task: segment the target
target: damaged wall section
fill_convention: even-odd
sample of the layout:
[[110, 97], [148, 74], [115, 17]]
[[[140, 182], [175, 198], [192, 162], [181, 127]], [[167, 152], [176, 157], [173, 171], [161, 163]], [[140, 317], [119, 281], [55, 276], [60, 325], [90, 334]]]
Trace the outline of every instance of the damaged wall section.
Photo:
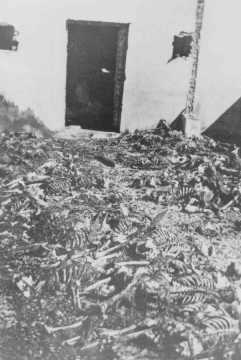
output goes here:
[[17, 40], [18, 33], [15, 29], [14, 26], [6, 23], [0, 23], [0, 50], [5, 50], [16, 51], [18, 48], [19, 43]]
[[0, 92], [4, 92], [7, 98], [11, 99], [22, 108], [31, 107], [39, 118], [43, 120], [51, 129], [63, 128], [65, 123], [65, 90], [66, 82], [67, 34], [65, 24], [67, 19], [107, 22], [130, 23], [129, 41], [126, 68], [126, 80], [124, 89], [121, 130], [154, 127], [161, 117], [170, 122], [176, 117], [185, 104], [188, 84], [190, 77], [190, 64], [189, 57], [186, 62], [181, 58], [166, 64], [172, 53], [173, 34], [177, 34], [183, 29], [187, 32], [192, 32], [195, 24], [195, 1], [177, 0], [162, 1], [146, 0], [102, 0], [100, 5], [100, 0], [63, 0], [59, 1], [35, 0], [35, 2], [11, 0], [14, 4], [14, 10], [4, 2], [1, 6], [1, 19], [17, 25], [21, 35], [21, 50], [12, 56], [7, 51], [0, 58]]
[[168, 63], [180, 57], [182, 58], [186, 58], [190, 56], [191, 55], [193, 38], [193, 34], [191, 33], [187, 33], [182, 31], [177, 35], [174, 36], [173, 43], [172, 42], [173, 47], [173, 51], [172, 56], [168, 61]]

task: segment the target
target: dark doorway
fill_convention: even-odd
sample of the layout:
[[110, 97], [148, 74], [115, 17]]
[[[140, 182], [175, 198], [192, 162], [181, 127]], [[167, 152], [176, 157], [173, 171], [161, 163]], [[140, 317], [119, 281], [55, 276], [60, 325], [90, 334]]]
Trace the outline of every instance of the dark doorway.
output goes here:
[[67, 20], [68, 40], [67, 73], [66, 96], [66, 126], [73, 125], [78, 125], [86, 129], [120, 132], [120, 123], [125, 75], [126, 53], [127, 53], [129, 24]]

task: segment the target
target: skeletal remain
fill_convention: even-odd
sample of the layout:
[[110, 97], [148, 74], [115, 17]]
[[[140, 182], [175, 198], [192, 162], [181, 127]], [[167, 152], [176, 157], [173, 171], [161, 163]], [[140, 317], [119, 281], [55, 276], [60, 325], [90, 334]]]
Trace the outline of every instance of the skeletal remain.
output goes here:
[[233, 199], [221, 208], [221, 210], [225, 210], [229, 208], [236, 202], [237, 198], [236, 197]]
[[115, 264], [115, 266], [121, 267], [124, 266], [147, 266], [151, 263], [147, 261], [128, 261], [130, 262], [126, 261], [128, 262], [120, 262]]
[[116, 337], [118, 337], [124, 335], [133, 331], [136, 330], [136, 325], [132, 325], [128, 327], [120, 330], [115, 330], [102, 328], [101, 330], [101, 334], [105, 336]]
[[83, 325], [83, 322], [88, 318], [86, 317], [85, 316], [83, 320], [83, 318], [77, 322], [73, 324], [64, 326], [54, 327], [47, 326], [46, 323], [44, 326], [46, 330], [49, 334], [55, 333], [55, 332], [68, 330], [75, 329]]
[[81, 351], [87, 351], [92, 349], [98, 346], [99, 346], [99, 341], [95, 341], [95, 342], [88, 344], [81, 348]]
[[90, 263], [95, 267], [95, 266], [99, 266], [106, 263], [108, 259], [109, 260], [113, 258], [121, 256], [120, 255], [120, 253], [113, 253], [115, 254], [110, 254], [104, 257], [101, 257], [96, 260], [94, 260], [90, 259]]
[[103, 257], [116, 250], [120, 250], [127, 242], [126, 240], [126, 242], [119, 245], [117, 245], [108, 249], [105, 251], [100, 252], [96, 254], [96, 258], [98, 258]]
[[25, 185], [22, 178], [17, 178], [19, 179], [16, 179], [8, 183], [7, 186], [8, 187], [11, 189], [13, 189], [21, 184], [23, 186]]
[[41, 264], [40, 267], [43, 268], [51, 269], [52, 268], [57, 268], [61, 263], [61, 262], [59, 259], [58, 261], [52, 264]]
[[84, 293], [81, 294], [84, 294], [88, 292], [96, 289], [104, 284], [108, 284], [111, 280], [111, 277], [108, 277], [108, 278], [101, 280], [98, 281], [92, 285], [91, 285], [85, 289]]
[[139, 337], [141, 335], [148, 335], [148, 337], [154, 338], [154, 336], [150, 329], [145, 329], [138, 331], [125, 335], [129, 338], [133, 338], [131, 339]]
[[66, 345], [73, 346], [82, 338], [80, 336], [76, 336], [76, 337], [63, 341], [62, 345]]

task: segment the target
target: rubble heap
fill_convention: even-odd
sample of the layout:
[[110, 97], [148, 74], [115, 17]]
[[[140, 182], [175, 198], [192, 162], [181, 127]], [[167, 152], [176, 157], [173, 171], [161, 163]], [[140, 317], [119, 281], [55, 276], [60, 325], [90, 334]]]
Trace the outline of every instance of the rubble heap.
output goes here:
[[65, 140], [49, 138], [37, 138], [29, 133], [6, 132], [1, 135], [0, 148], [1, 201], [0, 218], [0, 274], [2, 303], [8, 316], [0, 318], [1, 339], [0, 350], [2, 359], [29, 359], [110, 359], [130, 360], [139, 359], [239, 359], [241, 342], [239, 325], [241, 309], [240, 218], [240, 193], [241, 185], [239, 149], [207, 138], [186, 138], [180, 133], [171, 131], [164, 123], [160, 123], [157, 129], [149, 131], [137, 131], [133, 134], [125, 133], [114, 139]]

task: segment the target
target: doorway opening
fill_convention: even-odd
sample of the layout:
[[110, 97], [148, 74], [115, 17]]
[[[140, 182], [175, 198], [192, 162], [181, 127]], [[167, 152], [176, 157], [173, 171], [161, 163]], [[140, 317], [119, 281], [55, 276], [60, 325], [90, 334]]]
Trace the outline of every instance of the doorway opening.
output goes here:
[[67, 20], [67, 27], [68, 34], [67, 61], [66, 98], [66, 111], [65, 126], [78, 125], [85, 129], [120, 132], [120, 128], [122, 104], [125, 76], [126, 57], [128, 45], [128, 40], [129, 24], [103, 22], [87, 21]]

